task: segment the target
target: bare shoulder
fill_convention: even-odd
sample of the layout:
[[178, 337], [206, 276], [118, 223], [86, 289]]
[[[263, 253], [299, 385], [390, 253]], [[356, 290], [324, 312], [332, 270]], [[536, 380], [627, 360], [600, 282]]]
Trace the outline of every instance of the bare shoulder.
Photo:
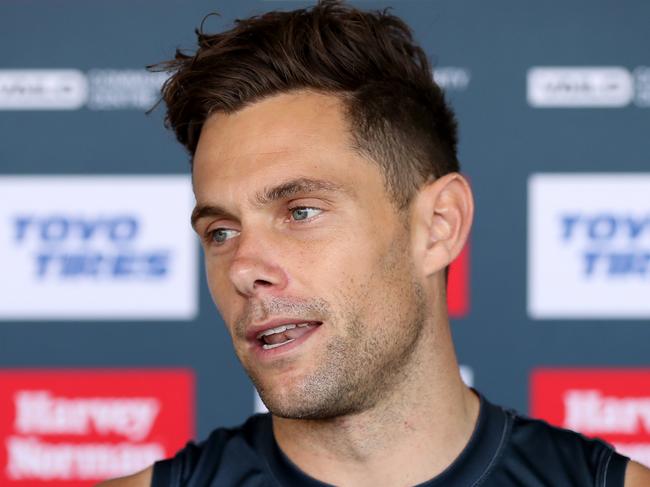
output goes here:
[[625, 487], [645, 487], [650, 486], [650, 469], [634, 461], [630, 461], [627, 466], [625, 478]]
[[100, 483], [95, 487], [150, 487], [151, 483], [153, 468], [151, 467], [129, 476], [105, 481]]

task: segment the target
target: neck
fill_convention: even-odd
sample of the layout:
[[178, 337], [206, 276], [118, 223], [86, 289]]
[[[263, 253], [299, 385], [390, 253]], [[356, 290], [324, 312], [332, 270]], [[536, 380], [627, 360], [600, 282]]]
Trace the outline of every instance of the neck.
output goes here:
[[409, 380], [399, 384], [378, 403], [366, 410], [345, 416], [322, 420], [301, 420], [273, 417], [274, 434], [281, 449], [306, 474], [325, 482], [337, 485], [413, 485], [433, 478], [451, 464], [469, 441], [478, 416], [479, 402], [475, 394], [465, 386], [461, 379], [446, 319], [444, 326], [430, 326], [415, 352], [408, 371]]

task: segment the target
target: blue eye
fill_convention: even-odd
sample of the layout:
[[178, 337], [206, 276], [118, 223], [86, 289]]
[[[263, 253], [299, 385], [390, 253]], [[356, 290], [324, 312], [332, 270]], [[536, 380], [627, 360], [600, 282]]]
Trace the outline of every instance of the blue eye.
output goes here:
[[298, 207], [291, 210], [292, 217], [295, 221], [299, 221], [308, 219], [315, 216], [321, 212], [322, 210], [316, 208], [306, 207]]
[[209, 233], [210, 241], [218, 244], [222, 244], [226, 241], [238, 235], [239, 231], [235, 230], [223, 228], [217, 228]]

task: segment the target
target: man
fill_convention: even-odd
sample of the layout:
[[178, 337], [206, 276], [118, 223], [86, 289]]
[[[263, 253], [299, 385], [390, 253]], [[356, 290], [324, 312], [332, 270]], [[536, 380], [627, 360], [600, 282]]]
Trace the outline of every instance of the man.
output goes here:
[[272, 414], [255, 416], [239, 429], [216, 429], [204, 443], [189, 445], [175, 456], [131, 477], [106, 483], [121, 486], [334, 485], [357, 486], [632, 486], [650, 485], [650, 473], [604, 444], [494, 406], [461, 382], [446, 313], [446, 269], [465, 245], [473, 217], [473, 196], [456, 160], [456, 123], [434, 81], [424, 52], [414, 44], [407, 25], [388, 13], [367, 13], [328, 0], [308, 10], [273, 12], [241, 21], [231, 30], [217, 35], [198, 34], [199, 49], [194, 56], [181, 53], [163, 67], [174, 72], [162, 91], [168, 107], [167, 122], [192, 155], [194, 192], [198, 201], [191, 220], [203, 243], [209, 288], [229, 331], [238, 356]]

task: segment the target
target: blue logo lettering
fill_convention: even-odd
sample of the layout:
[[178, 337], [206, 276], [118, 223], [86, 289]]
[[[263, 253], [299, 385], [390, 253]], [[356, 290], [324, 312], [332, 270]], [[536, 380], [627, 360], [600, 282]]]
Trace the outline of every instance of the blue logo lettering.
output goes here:
[[73, 216], [57, 215], [38, 216], [34, 215], [18, 215], [13, 218], [14, 240], [17, 244], [24, 245], [31, 241], [38, 245], [34, 256], [36, 276], [41, 279], [58, 277], [66, 279], [77, 278], [109, 278], [113, 279], [162, 278], [168, 274], [170, 262], [168, 251], [135, 251], [132, 244], [136, 243], [140, 230], [140, 222], [136, 217], [128, 215], [119, 215], [112, 217], [89, 218]]
[[600, 275], [608, 276], [613, 278], [630, 277], [650, 277], [650, 214], [639, 215], [609, 213], [587, 214], [569, 213], [560, 216], [560, 238], [567, 245], [577, 242], [586, 246], [582, 253], [584, 277], [591, 278]]

